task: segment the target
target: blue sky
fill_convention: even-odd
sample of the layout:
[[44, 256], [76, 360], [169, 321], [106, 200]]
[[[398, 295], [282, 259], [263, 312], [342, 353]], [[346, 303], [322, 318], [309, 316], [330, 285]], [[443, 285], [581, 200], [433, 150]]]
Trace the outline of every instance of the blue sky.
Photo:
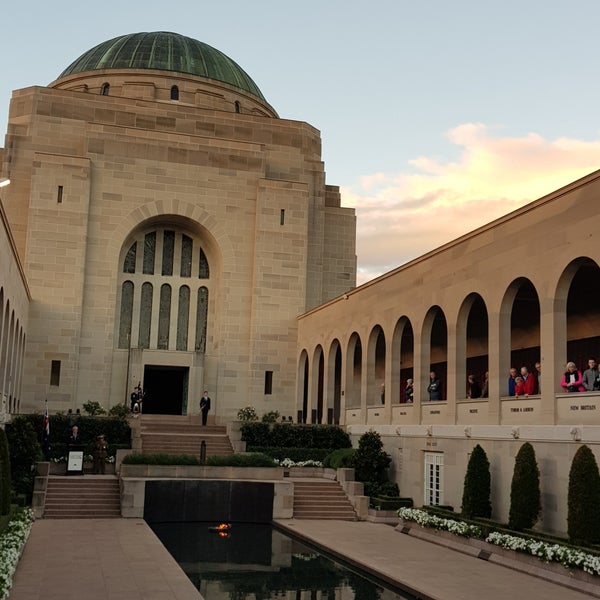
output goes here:
[[599, 86], [597, 82], [599, 4], [588, 0], [454, 1], [407, 2], [403, 0], [310, 0], [291, 2], [268, 0], [213, 2], [178, 0], [171, 2], [110, 0], [89, 4], [67, 0], [12, 3], [0, 40], [3, 69], [0, 84], [0, 131], [5, 132], [11, 90], [32, 85], [48, 85], [73, 60], [97, 43], [128, 32], [164, 30], [173, 31], [204, 41], [229, 55], [251, 75], [281, 117], [306, 121], [321, 130], [328, 183], [342, 186], [344, 205], [356, 207], [358, 218], [357, 247], [360, 283], [600, 167]]

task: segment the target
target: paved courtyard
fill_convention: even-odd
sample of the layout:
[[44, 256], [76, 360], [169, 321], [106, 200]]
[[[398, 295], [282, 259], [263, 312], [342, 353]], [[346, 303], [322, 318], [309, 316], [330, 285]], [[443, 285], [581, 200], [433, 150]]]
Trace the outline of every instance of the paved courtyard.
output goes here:
[[[197, 600], [202, 597], [145, 522], [140, 519], [106, 519], [52, 520], [36, 520], [15, 575], [10, 600]], [[292, 532], [336, 553], [343, 553], [354, 564], [367, 566], [382, 576], [419, 592], [419, 597], [440, 600], [536, 600], [589, 600], [590, 596], [552, 583], [421, 540], [400, 533], [388, 525], [360, 522], [309, 520], [286, 520], [277, 522]]]

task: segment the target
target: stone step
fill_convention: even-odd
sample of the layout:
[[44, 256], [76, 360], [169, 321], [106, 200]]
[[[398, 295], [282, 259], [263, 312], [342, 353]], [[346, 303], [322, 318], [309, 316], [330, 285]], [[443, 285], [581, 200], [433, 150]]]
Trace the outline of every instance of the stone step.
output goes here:
[[143, 424], [141, 427], [142, 434], [147, 433], [172, 434], [181, 433], [199, 435], [218, 435], [227, 436], [226, 426], [196, 426], [184, 424], [169, 424], [153, 423], [151, 424]]
[[328, 481], [294, 481], [293, 517], [300, 519], [324, 519], [357, 520], [356, 514], [352, 505], [338, 482]]
[[64, 511], [53, 509], [54, 510], [45, 511], [44, 518], [53, 519], [93, 518], [121, 518], [120, 510], [116, 511], [112, 510], [108, 511], [95, 510], [91, 511], [81, 510], [73, 510], [71, 509]]
[[58, 476], [49, 478], [46, 493], [44, 512], [44, 518], [113, 518], [120, 517], [120, 488], [118, 479], [114, 476], [103, 476]]

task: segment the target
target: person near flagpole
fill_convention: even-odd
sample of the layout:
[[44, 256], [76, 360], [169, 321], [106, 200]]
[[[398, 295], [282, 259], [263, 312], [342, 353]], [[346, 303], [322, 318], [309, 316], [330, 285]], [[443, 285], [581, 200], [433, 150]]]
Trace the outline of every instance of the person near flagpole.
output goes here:
[[42, 448], [45, 460], [49, 463], [50, 457], [50, 452], [51, 448], [50, 441], [50, 429], [48, 409], [47, 400], [45, 406], [44, 420], [43, 424], [42, 441]]

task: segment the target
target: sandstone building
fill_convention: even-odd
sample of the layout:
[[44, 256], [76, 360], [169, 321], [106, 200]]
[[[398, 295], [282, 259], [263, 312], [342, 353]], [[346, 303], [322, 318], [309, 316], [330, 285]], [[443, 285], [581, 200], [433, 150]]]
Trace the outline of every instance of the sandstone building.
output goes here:
[[[355, 439], [371, 428], [381, 433], [402, 493], [420, 504], [449, 504], [459, 509], [469, 452], [479, 442], [491, 462], [494, 518], [507, 518], [514, 458], [524, 440], [533, 443], [541, 472], [543, 529], [566, 531], [566, 496], [571, 459], [582, 442], [600, 452], [600, 391], [567, 393], [560, 384], [567, 360], [584, 370], [590, 355], [600, 359], [600, 172], [596, 172], [355, 289], [355, 218], [352, 210], [341, 207], [338, 188], [326, 185], [318, 132], [308, 124], [280, 119], [245, 72], [216, 49], [172, 33], [131, 34], [100, 44], [75, 61], [51, 85], [14, 91], [1, 163], [0, 182], [10, 178], [10, 185], [0, 188], [0, 383], [4, 414], [40, 410], [46, 397], [52, 411], [78, 408], [89, 399], [108, 406], [124, 402], [139, 380], [147, 392], [146, 411], [158, 413], [196, 413], [201, 390], [208, 389], [214, 401], [213, 419], [227, 423], [243, 405], [253, 405], [259, 413], [274, 409], [299, 421], [341, 423]], [[541, 391], [521, 398], [508, 395], [509, 367], [534, 369], [539, 362]], [[468, 398], [467, 375], [482, 380], [489, 373], [488, 397]], [[441, 378], [442, 398], [431, 401], [426, 390], [431, 370]], [[414, 379], [413, 403], [406, 402], [406, 380]]]
[[251, 78], [234, 61], [208, 45], [180, 35], [160, 32], [125, 35], [98, 45], [74, 61], [50, 86], [16, 90], [12, 98], [0, 176], [12, 182], [1, 191], [5, 217], [31, 296], [29, 307], [4, 264], [0, 286], [17, 292], [4, 292], [4, 347], [15, 334], [21, 338], [15, 348], [18, 360], [4, 369], [19, 370], [19, 385], [4, 382], [3, 393], [12, 411], [39, 410], [47, 398], [51, 410], [74, 410], [90, 399], [108, 407], [126, 400], [139, 381], [146, 391], [145, 411], [159, 413], [197, 412], [202, 389], [210, 390], [216, 420], [228, 420], [244, 405], [292, 414], [295, 388], [296, 315], [355, 286], [355, 217], [352, 209], [341, 208], [338, 187], [326, 185], [319, 132], [307, 123], [280, 119]]

